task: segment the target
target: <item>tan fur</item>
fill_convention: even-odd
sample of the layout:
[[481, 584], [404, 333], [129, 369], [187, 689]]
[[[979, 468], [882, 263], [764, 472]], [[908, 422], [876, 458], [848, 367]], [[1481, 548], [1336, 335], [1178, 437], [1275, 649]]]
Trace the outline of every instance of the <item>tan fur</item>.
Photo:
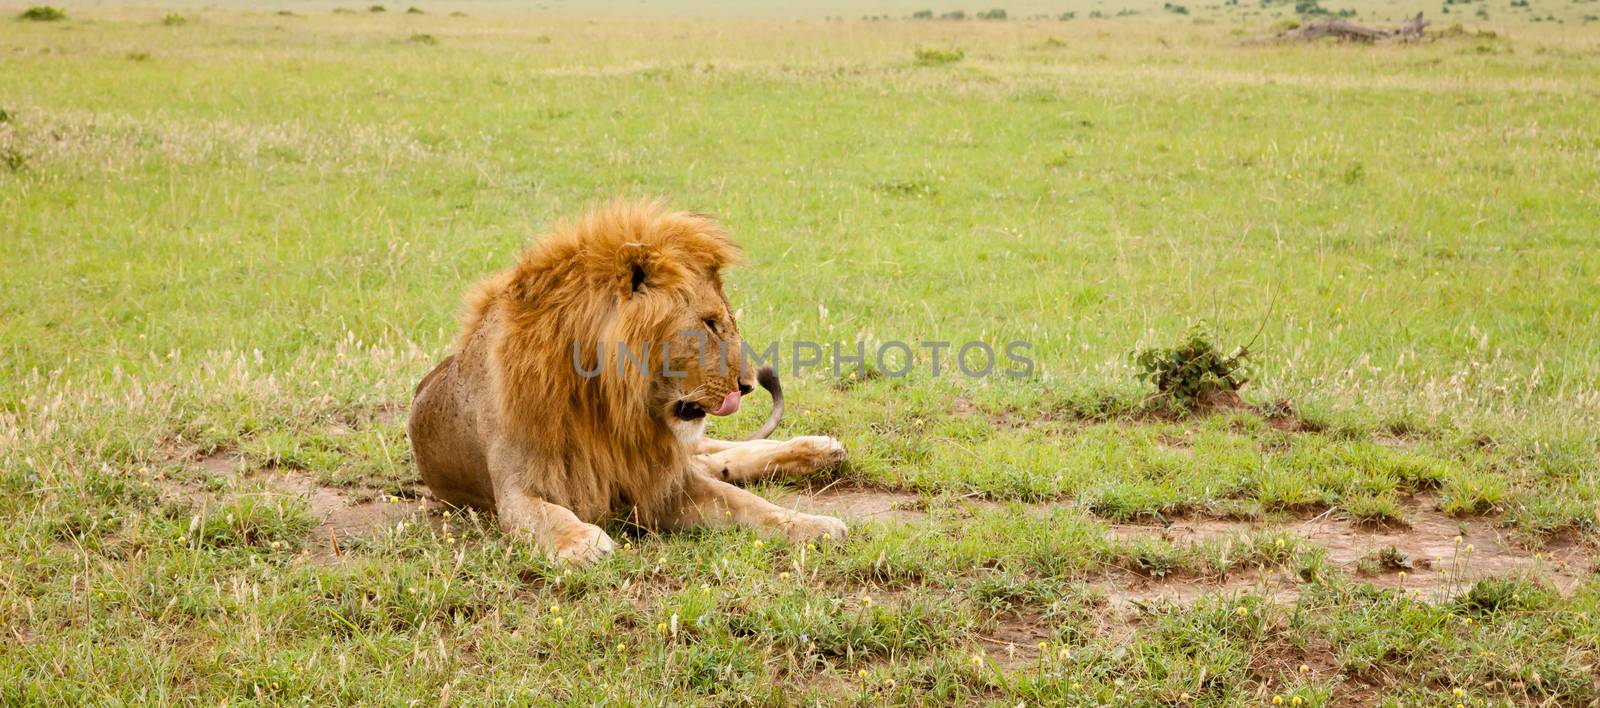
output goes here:
[[[801, 472], [836, 463], [844, 456], [836, 441], [744, 448], [735, 461], [732, 453], [701, 454], [704, 447], [744, 445], [702, 439], [703, 421], [680, 421], [673, 411], [686, 401], [714, 411], [731, 391], [754, 384], [721, 282], [721, 270], [738, 262], [739, 250], [715, 222], [705, 215], [665, 210], [660, 203], [617, 203], [555, 228], [530, 246], [513, 268], [484, 280], [467, 293], [454, 353], [422, 380], [413, 403], [409, 431], [423, 479], [442, 501], [494, 510], [507, 532], [526, 535], [559, 557], [589, 561], [611, 550], [611, 540], [595, 524], [623, 512], [645, 527], [665, 529], [700, 523], [746, 523], [794, 538], [843, 537], [842, 521], [783, 510], [721, 480], [743, 480], [765, 471]], [[615, 349], [620, 343], [650, 356], [648, 373], [632, 365], [619, 372]], [[702, 357], [693, 331], [728, 358]], [[586, 371], [602, 366], [597, 377], [579, 376], [575, 355]], [[670, 369], [683, 377], [665, 376], [662, 351], [670, 352]], [[811, 450], [809, 466], [797, 456]], [[783, 460], [766, 460], [762, 454], [783, 455]]]

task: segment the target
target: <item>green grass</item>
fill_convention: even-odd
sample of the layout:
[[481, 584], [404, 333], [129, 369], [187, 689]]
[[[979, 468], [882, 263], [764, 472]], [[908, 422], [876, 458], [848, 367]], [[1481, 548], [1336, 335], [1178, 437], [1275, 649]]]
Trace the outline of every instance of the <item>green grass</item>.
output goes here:
[[[583, 703], [1256, 703], [1275, 695], [1319, 702], [1593, 703], [1600, 636], [1600, 581], [1593, 564], [1600, 486], [1600, 283], [1597, 40], [1579, 29], [1586, 5], [1536, 0], [1530, 9], [1491, 6], [1492, 21], [1413, 46], [1248, 46], [1294, 7], [1126, 4], [1134, 19], [1089, 19], [1091, 7], [1008, 6], [1006, 20], [796, 21], [763, 4], [747, 19], [560, 19], [513, 14], [498, 5], [374, 13], [365, 5], [272, 11], [76, 8], [61, 22], [0, 21], [0, 261], [0, 523], [0, 703], [543, 701]], [[430, 514], [341, 533], [336, 557], [314, 506], [278, 477], [362, 500], [412, 496], [416, 480], [402, 423], [411, 388], [444, 350], [461, 290], [510, 259], [544, 223], [616, 195], [668, 194], [678, 206], [715, 212], [746, 249], [750, 266], [730, 275], [729, 292], [749, 340], [1030, 340], [1039, 370], [1028, 380], [941, 378], [785, 376], [791, 411], [780, 434], [836, 434], [852, 453], [840, 485], [902, 494], [925, 519], [860, 521], [841, 547], [809, 549], [729, 531], [646, 536], [612, 525], [625, 548], [593, 569], [558, 568], [476, 516]], [[1294, 525], [1316, 517], [1401, 533], [1414, 518], [1441, 513], [1476, 533], [1507, 536], [1542, 560], [1513, 570], [1447, 557], [1438, 591], [1401, 592], [1379, 547], [1345, 565]], [[1129, 353], [1173, 344], [1203, 323], [1224, 352], [1255, 334], [1245, 408], [1189, 417], [1153, 407]], [[1231, 521], [1232, 532], [1184, 540], [1161, 529]], [[1380, 22], [1409, 8], [1356, 1], [1360, 21]], [[754, 406], [717, 430], [750, 430], [764, 411]], [[924, 7], [890, 3], [871, 13], [905, 17]]]

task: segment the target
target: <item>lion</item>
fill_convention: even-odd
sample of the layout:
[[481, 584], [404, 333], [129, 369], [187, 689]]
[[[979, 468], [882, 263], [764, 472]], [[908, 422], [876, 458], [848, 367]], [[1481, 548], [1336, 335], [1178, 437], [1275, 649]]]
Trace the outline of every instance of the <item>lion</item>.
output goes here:
[[[481, 281], [467, 296], [453, 352], [423, 378], [416, 388], [407, 429], [421, 477], [434, 496], [445, 503], [495, 512], [501, 529], [564, 561], [589, 564], [612, 552], [616, 544], [598, 524], [620, 516], [651, 531], [741, 525], [797, 541], [842, 540], [848, 528], [840, 519], [781, 508], [734, 484], [775, 474], [805, 474], [840, 464], [846, 456], [842, 444], [828, 436], [807, 436], [786, 440], [721, 441], [704, 437], [707, 415], [730, 416], [755, 383], [722, 282], [723, 270], [740, 263], [740, 250], [710, 215], [668, 210], [661, 201], [614, 203], [551, 229], [524, 251], [514, 267]], [[782, 411], [782, 397], [775, 374], [764, 368], [759, 379], [774, 395], [774, 412], [757, 436], [770, 433]]]

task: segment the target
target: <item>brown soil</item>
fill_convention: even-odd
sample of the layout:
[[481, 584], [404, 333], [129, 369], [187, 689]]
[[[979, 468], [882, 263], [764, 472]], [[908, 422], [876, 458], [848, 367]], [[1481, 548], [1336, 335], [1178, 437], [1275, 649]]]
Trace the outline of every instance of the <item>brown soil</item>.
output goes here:
[[[1433, 510], [1428, 499], [1413, 499], [1406, 505], [1406, 528], [1369, 528], [1326, 513], [1283, 521], [1243, 521], [1190, 516], [1168, 524], [1110, 524], [1108, 535], [1120, 538], [1160, 538], [1180, 546], [1275, 533], [1325, 548], [1330, 563], [1379, 587], [1402, 588], [1424, 599], [1442, 601], [1468, 589], [1477, 579], [1510, 575], [1532, 576], [1563, 593], [1570, 593], [1596, 561], [1594, 547], [1581, 538], [1557, 538], [1538, 553], [1518, 547], [1505, 531], [1486, 519], [1454, 519]], [[306, 498], [319, 523], [313, 547], [331, 555], [335, 543], [417, 515], [433, 505], [422, 488], [408, 498], [390, 499], [380, 491], [329, 487], [293, 470], [248, 470], [238, 454], [226, 451], [188, 457], [192, 466], [212, 476], [259, 479], [279, 493]], [[1246, 571], [1213, 578], [1178, 577], [1150, 578], [1133, 574], [1098, 584], [1117, 613], [1141, 614], [1144, 607], [1163, 602], [1190, 603], [1204, 595], [1255, 591], [1286, 601], [1298, 596], [1299, 580], [1282, 571]], [[928, 524], [928, 499], [915, 494], [835, 483], [776, 495], [773, 502], [807, 512], [835, 515], [855, 523]], [[1406, 555], [1411, 564], [1404, 579], [1392, 568], [1364, 574], [1360, 562], [1391, 546]], [[937, 501], [960, 516], [1000, 505], [975, 498]], [[169, 490], [193, 498], [210, 498], [210, 494], [183, 484], [169, 483]], [[1033, 636], [1024, 630], [1015, 629], [1012, 636], [995, 638], [1008, 645]], [[1042, 512], [1050, 505], [1035, 505]]]
[[[250, 470], [236, 452], [223, 450], [189, 457], [189, 465], [213, 477], [259, 480], [276, 493], [307, 499], [311, 514], [320, 521], [314, 532], [311, 547], [316, 555], [337, 555], [344, 539], [364, 534], [382, 526], [388, 526], [426, 510], [429, 506], [420, 490], [403, 498], [390, 499], [388, 495], [376, 489], [351, 489], [327, 486], [310, 477], [291, 470], [276, 469]], [[210, 501], [216, 496], [183, 483], [168, 481], [165, 485], [171, 492], [200, 501]]]
[[[1568, 595], [1596, 560], [1594, 548], [1578, 539], [1557, 539], [1538, 552], [1523, 549], [1490, 520], [1452, 518], [1433, 510], [1427, 499], [1414, 499], [1406, 506], [1406, 528], [1371, 528], [1325, 513], [1287, 521], [1245, 521], [1189, 517], [1168, 525], [1110, 524], [1109, 535], [1121, 538], [1160, 538], [1183, 547], [1225, 539], [1276, 533], [1325, 548], [1328, 562], [1379, 587], [1402, 588], [1424, 599], [1442, 601], [1468, 589], [1478, 579], [1518, 574], [1535, 578]], [[1137, 577], [1103, 586], [1113, 607], [1136, 607], [1165, 601], [1187, 603], [1207, 594], [1258, 591], [1286, 601], [1298, 596], [1299, 580], [1280, 572], [1236, 572], [1221, 578], [1168, 577], [1154, 578]], [[831, 514], [853, 522], [927, 523], [926, 500], [918, 495], [856, 486], [836, 485], [777, 497], [774, 502], [811, 513]], [[1360, 572], [1360, 561], [1391, 546], [1406, 555], [1412, 566], [1402, 580], [1398, 569], [1380, 569], [1371, 575]], [[956, 506], [972, 509], [997, 507], [993, 502], [964, 500]]]

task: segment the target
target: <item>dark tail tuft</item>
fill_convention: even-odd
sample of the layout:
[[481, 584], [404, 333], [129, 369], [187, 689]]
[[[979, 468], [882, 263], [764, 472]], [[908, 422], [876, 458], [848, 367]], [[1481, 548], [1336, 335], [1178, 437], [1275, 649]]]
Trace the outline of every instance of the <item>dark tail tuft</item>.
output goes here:
[[784, 407], [784, 400], [781, 385], [777, 374], [771, 366], [764, 366], [756, 372], [759, 385], [768, 391], [773, 400], [772, 411], [763, 425], [756, 432], [743, 439], [748, 440], [766, 439], [775, 431], [781, 419]]

